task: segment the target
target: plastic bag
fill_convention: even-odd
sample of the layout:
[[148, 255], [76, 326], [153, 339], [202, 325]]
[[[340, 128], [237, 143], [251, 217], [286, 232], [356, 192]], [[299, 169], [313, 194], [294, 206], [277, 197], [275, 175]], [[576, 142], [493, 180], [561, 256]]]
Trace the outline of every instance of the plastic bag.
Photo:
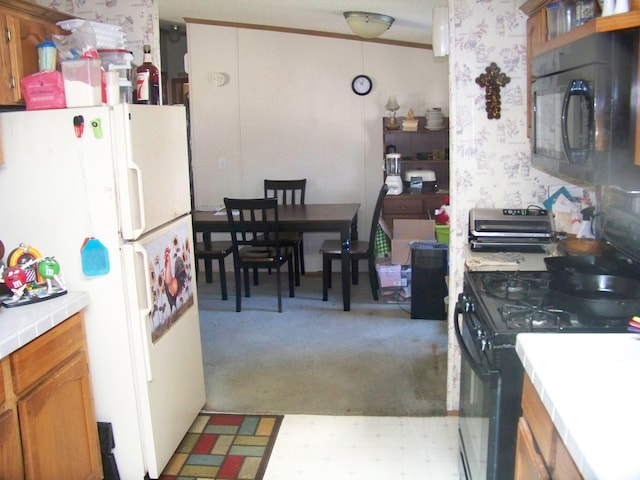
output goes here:
[[23, 95], [24, 96], [27, 110], [56, 109], [66, 107], [66, 99], [62, 74], [58, 71], [52, 72], [39, 72], [23, 77], [20, 82]]
[[97, 49], [96, 34], [88, 21], [84, 21], [78, 28], [68, 35], [53, 35], [53, 39], [59, 54], [61, 60], [69, 60], [83, 58], [100, 58]]

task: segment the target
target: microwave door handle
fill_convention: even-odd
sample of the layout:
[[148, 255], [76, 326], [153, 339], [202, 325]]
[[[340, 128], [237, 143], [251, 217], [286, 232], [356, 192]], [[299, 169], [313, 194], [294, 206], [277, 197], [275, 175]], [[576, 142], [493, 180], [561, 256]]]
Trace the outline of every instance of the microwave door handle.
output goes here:
[[[593, 134], [592, 117], [593, 119], [593, 105], [592, 98], [589, 87], [586, 81], [579, 79], [573, 79], [568, 86], [563, 101], [561, 120], [561, 131], [564, 150], [570, 164], [582, 164], [586, 163], [589, 155], [589, 148]], [[587, 107], [588, 112], [587, 125], [587, 141], [585, 148], [573, 148], [570, 143], [568, 129], [569, 111], [569, 107], [572, 97], [581, 97]], [[580, 123], [583, 120], [579, 119]]]
[[498, 380], [500, 376], [500, 372], [496, 370], [492, 370], [487, 368], [484, 368], [475, 361], [464, 340], [460, 328], [459, 319], [462, 315], [463, 321], [465, 314], [458, 301], [456, 305], [456, 309], [454, 321], [455, 333], [459, 347], [463, 357], [465, 358], [476, 375], [485, 382], [489, 382], [494, 380]]

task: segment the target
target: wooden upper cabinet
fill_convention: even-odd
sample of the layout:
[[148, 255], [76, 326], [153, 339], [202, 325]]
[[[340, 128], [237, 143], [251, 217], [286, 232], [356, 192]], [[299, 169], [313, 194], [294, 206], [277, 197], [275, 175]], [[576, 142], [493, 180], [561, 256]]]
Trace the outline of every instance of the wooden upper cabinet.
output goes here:
[[640, 9], [620, 14], [594, 18], [584, 24], [554, 38], [547, 40], [546, 35], [546, 5], [555, 0], [528, 0], [519, 8], [530, 18], [527, 27], [527, 36], [529, 61], [535, 57], [595, 33], [621, 30], [640, 27]]
[[[547, 39], [547, 25], [546, 8], [547, 4], [555, 0], [528, 0], [519, 8], [528, 16], [527, 25], [527, 73], [528, 83], [527, 87], [528, 107], [527, 130], [529, 138], [531, 138], [532, 128], [531, 122], [532, 118], [531, 69], [532, 60], [536, 57], [560, 47], [571, 43], [595, 33], [613, 31], [640, 27], [640, 10], [636, 10], [625, 13], [603, 17], [597, 17], [574, 29], [551, 39]], [[637, 152], [636, 159], [640, 154], [640, 145]], [[640, 133], [640, 125], [637, 129]]]
[[[527, 78], [531, 80], [531, 60], [534, 56], [533, 52], [541, 47], [546, 41], [546, 32], [547, 28], [546, 11], [543, 9], [538, 11], [529, 18], [527, 22], [527, 54], [528, 58], [527, 67]], [[528, 137], [532, 138], [532, 115], [530, 114], [532, 110], [532, 103], [531, 82], [527, 82], [528, 113], [527, 120], [527, 127]]]
[[527, 35], [528, 43], [527, 48], [529, 56], [533, 57], [534, 51], [538, 50], [546, 43], [547, 29], [546, 11], [544, 9], [538, 11], [529, 18], [527, 22]]
[[0, 0], [0, 25], [2, 38], [0, 44], [0, 105], [23, 105], [24, 101], [20, 86], [20, 79], [38, 71], [38, 62], [37, 45], [53, 35], [65, 33], [55, 23], [72, 17], [65, 14], [28, 2], [17, 0]]

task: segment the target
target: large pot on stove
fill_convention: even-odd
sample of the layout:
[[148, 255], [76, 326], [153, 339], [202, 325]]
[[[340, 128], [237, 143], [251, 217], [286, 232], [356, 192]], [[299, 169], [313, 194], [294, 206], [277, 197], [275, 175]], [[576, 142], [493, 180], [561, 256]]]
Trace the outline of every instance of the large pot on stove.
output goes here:
[[636, 315], [640, 315], [640, 280], [620, 276], [608, 275], [570, 274], [568, 275], [555, 275], [549, 282], [549, 289], [551, 300], [559, 307], [580, 313], [587, 323], [597, 323], [604, 319], [619, 319], [624, 322]]

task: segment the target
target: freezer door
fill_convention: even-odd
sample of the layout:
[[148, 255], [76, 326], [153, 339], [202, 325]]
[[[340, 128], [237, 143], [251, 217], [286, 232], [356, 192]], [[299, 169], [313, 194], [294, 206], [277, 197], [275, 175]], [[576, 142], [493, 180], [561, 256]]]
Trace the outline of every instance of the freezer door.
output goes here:
[[135, 240], [153, 229], [189, 212], [191, 207], [189, 175], [186, 112], [184, 106], [157, 106], [126, 104], [113, 106], [113, 120], [115, 163], [120, 211], [121, 233], [124, 240]]
[[137, 386], [138, 402], [144, 452], [150, 477], [157, 479], [205, 402], [204, 378], [196, 291], [194, 277], [194, 261], [192, 243], [191, 216], [187, 215], [145, 236], [138, 241], [123, 245], [123, 264], [125, 271], [125, 288], [127, 292], [127, 304], [131, 320], [130, 325]]

